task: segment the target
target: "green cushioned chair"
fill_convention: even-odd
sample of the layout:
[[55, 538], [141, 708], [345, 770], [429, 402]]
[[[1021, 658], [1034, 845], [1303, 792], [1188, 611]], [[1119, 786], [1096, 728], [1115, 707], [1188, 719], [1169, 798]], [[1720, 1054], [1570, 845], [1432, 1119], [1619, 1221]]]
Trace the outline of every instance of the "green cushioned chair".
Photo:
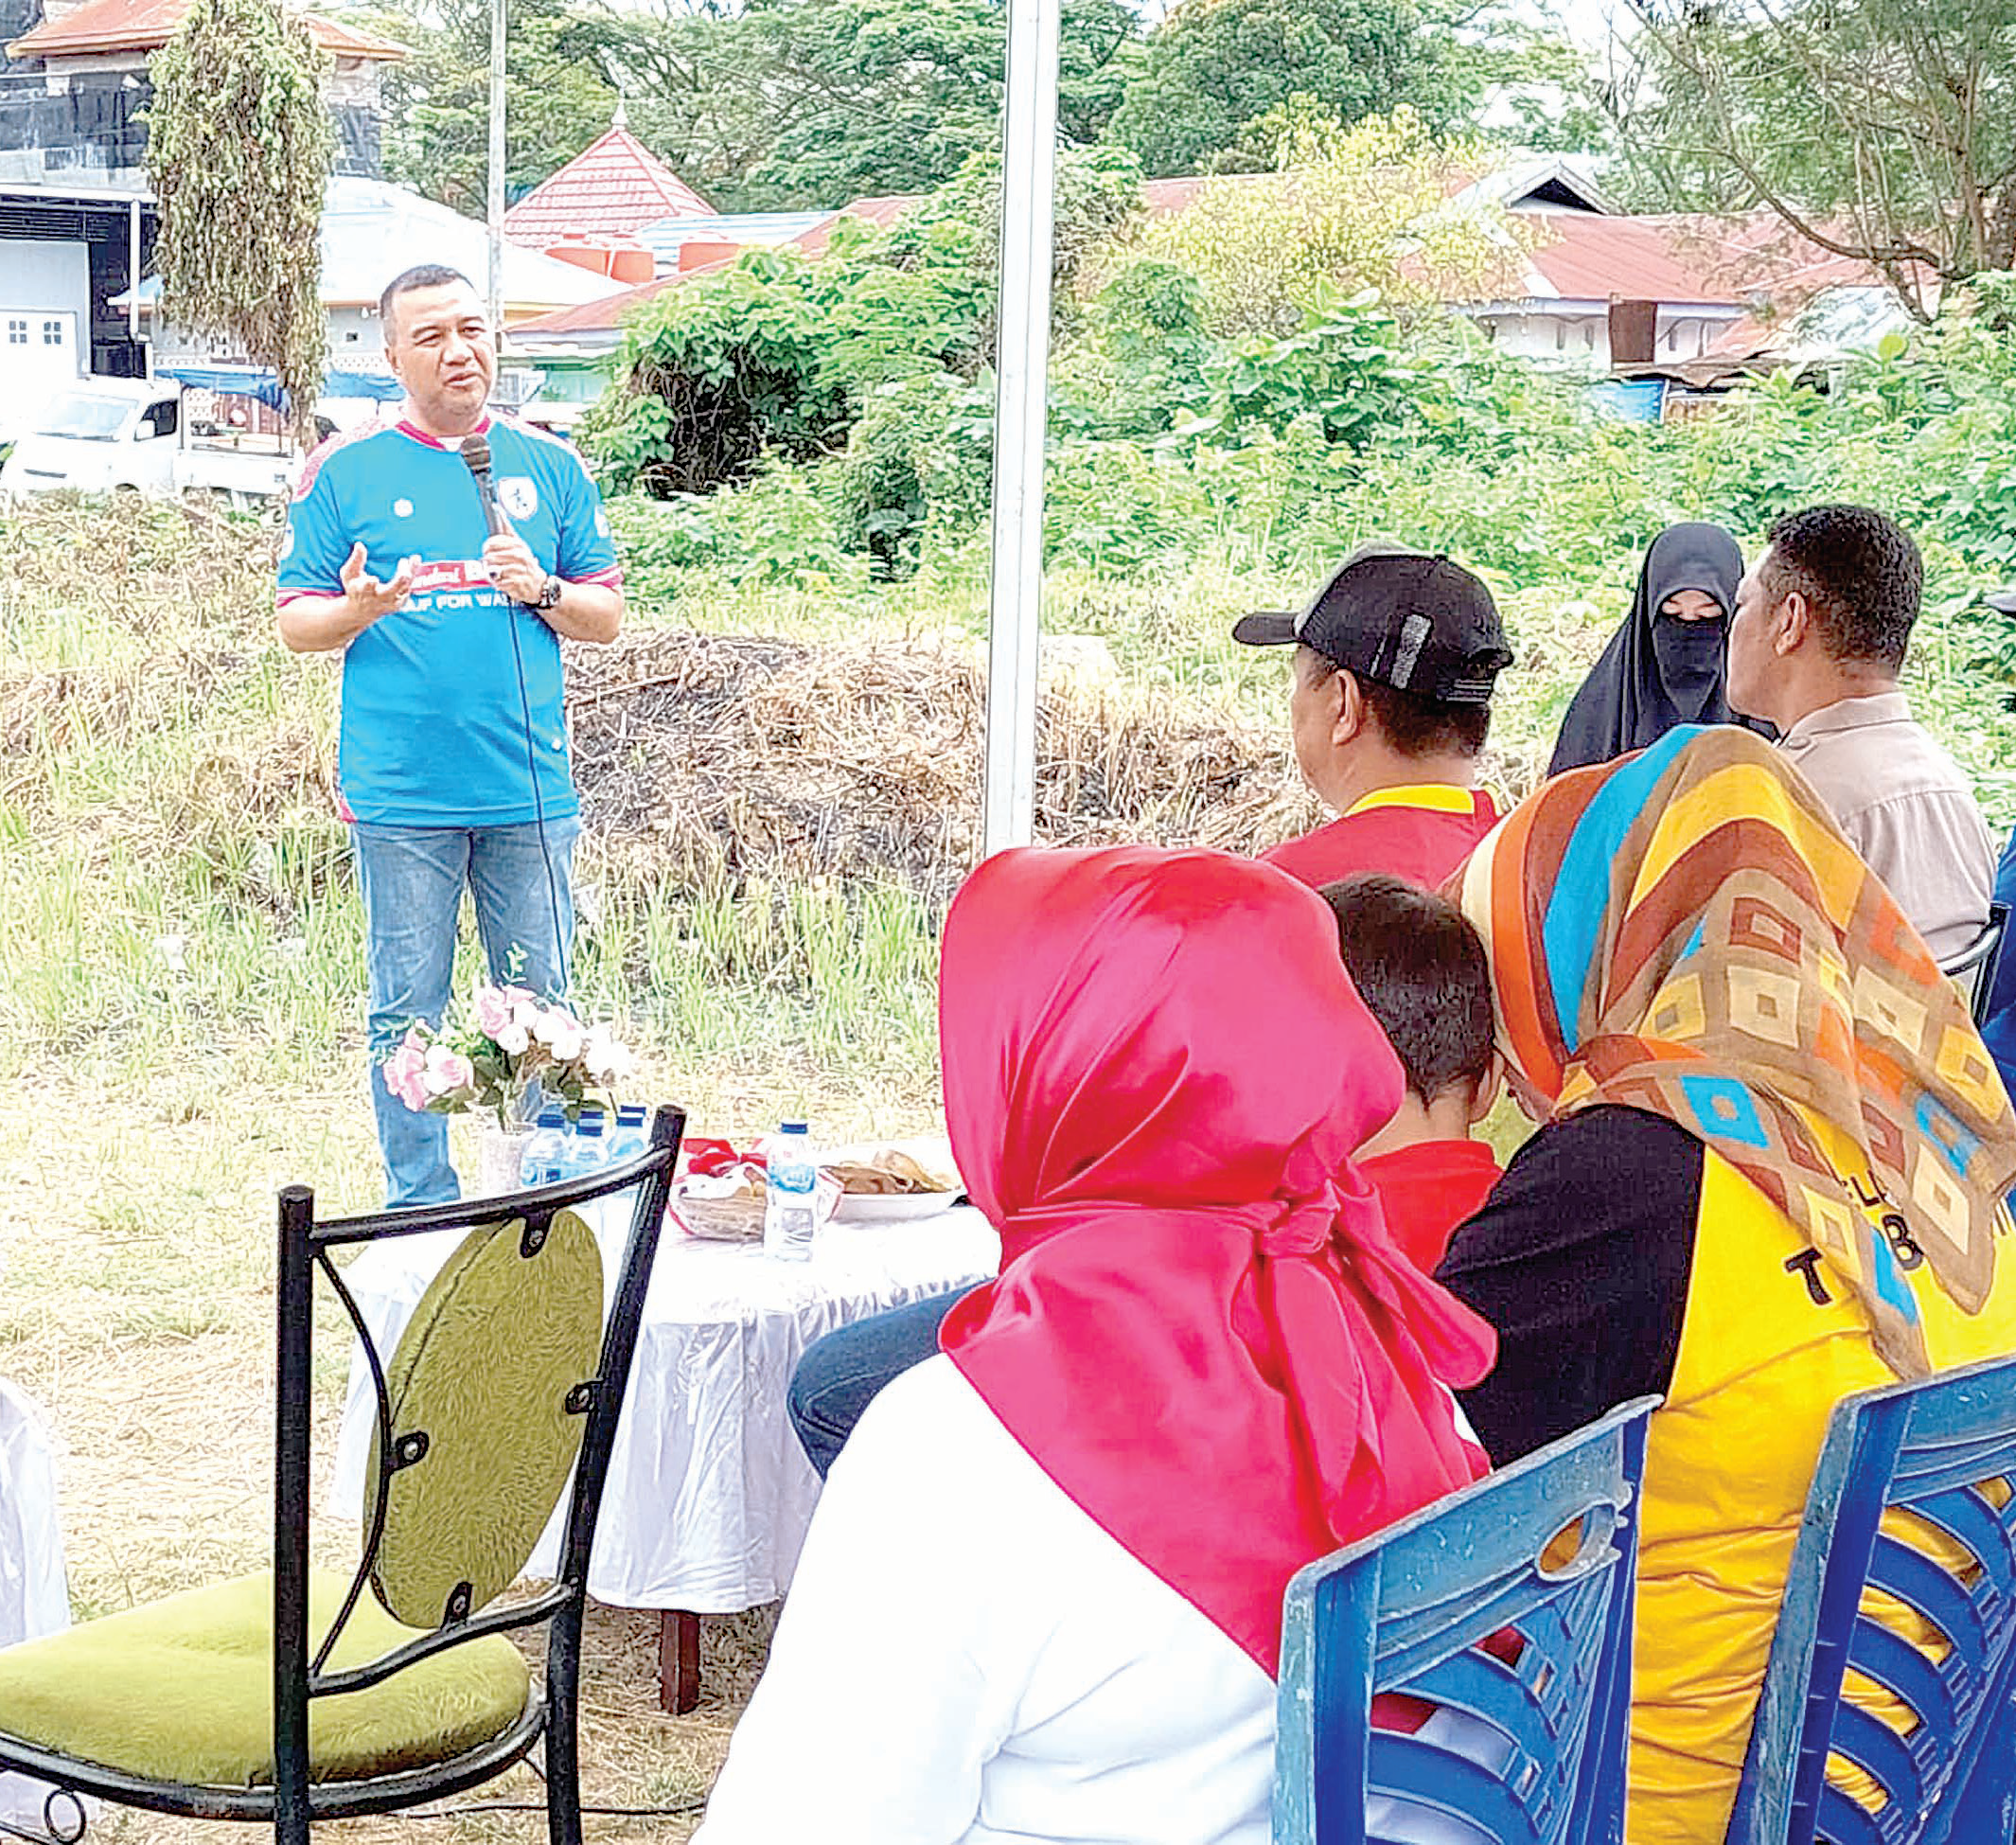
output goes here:
[[[184, 1592], [0, 1652], [0, 1770], [20, 1769], [68, 1792], [191, 1817], [272, 1822], [280, 1840], [305, 1841], [311, 1819], [394, 1811], [491, 1779], [542, 1744], [553, 1845], [580, 1845], [576, 1732], [579, 1653], [590, 1551], [684, 1117], [660, 1109], [644, 1156], [581, 1180], [502, 1197], [316, 1223], [310, 1191], [292, 1186], [280, 1197], [275, 1546], [273, 1570]], [[363, 1342], [378, 1398], [370, 1517], [355, 1574], [310, 1570], [308, 1559], [313, 1275], [321, 1268]], [[382, 1363], [329, 1255], [333, 1249], [450, 1227], [468, 1232], [416, 1306], [389, 1365]], [[605, 1327], [601, 1251], [575, 1207], [628, 1190], [635, 1194], [628, 1242]], [[500, 1606], [573, 1475], [557, 1583]], [[536, 1687], [511, 1630], [547, 1628], [544, 1685]]]

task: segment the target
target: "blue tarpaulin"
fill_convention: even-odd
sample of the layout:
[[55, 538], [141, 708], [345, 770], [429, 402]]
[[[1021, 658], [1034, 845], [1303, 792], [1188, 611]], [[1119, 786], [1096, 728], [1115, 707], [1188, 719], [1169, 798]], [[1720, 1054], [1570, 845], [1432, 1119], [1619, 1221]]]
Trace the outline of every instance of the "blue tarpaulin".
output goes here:
[[[246, 366], [163, 366], [159, 374], [176, 380], [186, 387], [254, 399], [283, 414], [288, 406], [273, 371]], [[326, 374], [322, 393], [327, 398], [363, 398], [390, 402], [403, 397], [403, 387], [388, 374], [335, 370]]]
[[1658, 377], [1624, 380], [1603, 380], [1591, 386], [1590, 396], [1600, 412], [1622, 420], [1636, 422], [1657, 422], [1661, 420], [1668, 381]]

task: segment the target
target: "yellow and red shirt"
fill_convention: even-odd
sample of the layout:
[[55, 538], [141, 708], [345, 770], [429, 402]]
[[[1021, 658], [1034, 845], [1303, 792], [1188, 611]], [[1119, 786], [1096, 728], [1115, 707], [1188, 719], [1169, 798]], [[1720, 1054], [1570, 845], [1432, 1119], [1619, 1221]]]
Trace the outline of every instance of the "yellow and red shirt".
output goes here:
[[1501, 817], [1490, 792], [1442, 783], [1388, 787], [1371, 791], [1332, 823], [1261, 854], [1262, 860], [1313, 888], [1362, 873], [1382, 871], [1431, 889], [1438, 888]]

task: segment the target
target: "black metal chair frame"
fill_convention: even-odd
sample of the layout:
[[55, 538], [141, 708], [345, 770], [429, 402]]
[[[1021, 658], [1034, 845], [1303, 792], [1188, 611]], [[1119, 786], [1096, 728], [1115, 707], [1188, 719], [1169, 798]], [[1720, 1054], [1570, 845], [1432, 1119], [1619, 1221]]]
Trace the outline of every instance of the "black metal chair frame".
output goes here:
[[[274, 1581], [274, 1784], [239, 1788], [150, 1780], [80, 1761], [0, 1731], [0, 1770], [19, 1770], [72, 1793], [182, 1817], [274, 1822], [279, 1841], [304, 1845], [311, 1821], [394, 1811], [465, 1790], [503, 1773], [544, 1739], [547, 1810], [552, 1845], [581, 1845], [577, 1728], [580, 1651], [591, 1550], [685, 1116], [676, 1109], [654, 1112], [645, 1154], [586, 1178], [523, 1193], [316, 1222], [310, 1188], [292, 1185], [279, 1193], [278, 1349]], [[342, 1248], [448, 1229], [469, 1231], [523, 1220], [527, 1252], [542, 1241], [556, 1213], [635, 1186], [638, 1194], [595, 1377], [569, 1404], [587, 1416], [568, 1509], [557, 1582], [532, 1599], [468, 1614], [361, 1667], [328, 1673], [325, 1663], [367, 1586], [382, 1539], [391, 1474], [398, 1468], [384, 1366], [330, 1252]], [[367, 1779], [311, 1783], [308, 1715], [313, 1699], [367, 1689], [421, 1659], [482, 1637], [543, 1624], [549, 1627], [544, 1689], [533, 1685], [523, 1713], [497, 1738], [437, 1764]], [[374, 1505], [358, 1568], [337, 1618], [311, 1657], [309, 1623], [311, 1365], [314, 1271], [318, 1268], [337, 1294], [366, 1355], [376, 1393], [380, 1463]]]
[[1999, 963], [2005, 948], [2010, 906], [2000, 902], [1991, 902], [1989, 921], [1969, 946], [1939, 970], [1952, 980], [1979, 973], [1971, 990], [1970, 1014], [1977, 1027], [1984, 1023], [1992, 998]]

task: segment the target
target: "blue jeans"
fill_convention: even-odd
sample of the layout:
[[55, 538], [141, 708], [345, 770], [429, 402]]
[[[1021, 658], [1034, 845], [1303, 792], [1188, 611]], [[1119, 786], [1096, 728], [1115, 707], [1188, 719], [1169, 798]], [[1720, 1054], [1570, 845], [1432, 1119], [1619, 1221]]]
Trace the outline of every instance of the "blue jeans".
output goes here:
[[970, 1287], [927, 1298], [842, 1326], [812, 1342], [795, 1370], [787, 1394], [787, 1411], [797, 1435], [815, 1469], [823, 1480], [845, 1441], [872, 1399], [894, 1377], [937, 1354], [939, 1326]]
[[454, 1200], [460, 1190], [449, 1158], [447, 1118], [409, 1109], [385, 1089], [380, 1063], [416, 1019], [437, 1026], [449, 1005], [461, 896], [466, 883], [472, 896], [480, 938], [493, 981], [513, 981], [552, 999], [565, 994], [573, 917], [569, 869], [579, 819], [570, 815], [544, 823], [544, 850], [537, 824], [458, 828], [421, 828], [353, 823], [352, 832], [365, 917], [369, 990], [370, 1089], [391, 1206]]

